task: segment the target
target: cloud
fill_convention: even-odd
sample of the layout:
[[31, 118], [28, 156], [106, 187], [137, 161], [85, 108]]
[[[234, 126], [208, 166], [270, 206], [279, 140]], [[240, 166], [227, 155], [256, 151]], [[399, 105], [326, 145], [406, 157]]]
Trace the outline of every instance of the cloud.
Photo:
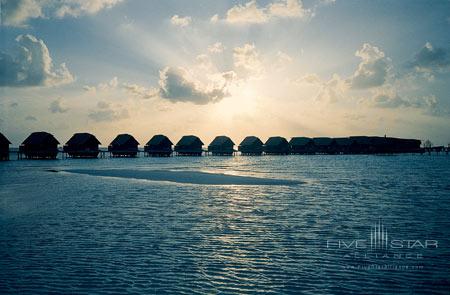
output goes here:
[[364, 43], [360, 50], [356, 51], [355, 56], [359, 57], [361, 58], [361, 62], [353, 75], [349, 80], [350, 85], [354, 89], [366, 89], [383, 85], [385, 83], [391, 68], [390, 60], [386, 58], [384, 52], [378, 48], [368, 43]]
[[444, 70], [449, 69], [450, 65], [450, 54], [449, 50], [442, 48], [435, 48], [431, 43], [427, 42], [415, 56], [414, 59], [410, 62], [410, 66], [414, 67], [417, 72], [436, 71], [440, 71]]
[[439, 107], [439, 102], [436, 96], [432, 94], [428, 95], [412, 97], [410, 96], [406, 97], [400, 96], [396, 89], [392, 88], [388, 88], [386, 89], [380, 89], [375, 91], [373, 96], [370, 102], [373, 106], [381, 108], [389, 108], [393, 109], [400, 108], [411, 108], [422, 109], [425, 113], [430, 115], [437, 116], [444, 114], [448, 114], [448, 110]]
[[63, 103], [61, 98], [58, 98], [50, 103], [49, 109], [51, 113], [66, 113], [69, 109], [65, 107]]
[[117, 77], [113, 77], [110, 81], [101, 83], [95, 86], [91, 86], [87, 85], [83, 86], [83, 89], [88, 92], [94, 92], [94, 93], [98, 91], [106, 91], [114, 89], [116, 89], [119, 84], [119, 81]]
[[189, 26], [192, 20], [191, 17], [185, 16], [187, 17], [181, 17], [177, 15], [174, 15], [171, 19], [171, 24], [175, 26], [184, 27]]
[[68, 16], [76, 17], [88, 14], [96, 14], [101, 10], [110, 8], [123, 1], [121, 0], [1, 0], [1, 15], [2, 25], [21, 27], [26, 26], [29, 19], [44, 18], [52, 18], [50, 17], [62, 18]]
[[159, 92], [159, 90], [154, 88], [150, 89], [136, 84], [123, 83], [123, 88], [128, 92], [137, 97], [144, 99], [149, 99], [158, 96]]
[[234, 48], [233, 53], [234, 66], [237, 73], [239, 77], [244, 78], [252, 77], [256, 78], [263, 74], [264, 70], [264, 67], [259, 54], [254, 44], [248, 44], [248, 43], [243, 46]]
[[62, 18], [66, 16], [71, 16], [76, 17], [87, 14], [97, 14], [100, 10], [112, 8], [114, 6], [123, 1], [124, 0], [65, 0], [63, 1], [52, 1], [54, 6], [56, 7], [54, 13], [57, 17]]
[[308, 74], [296, 80], [297, 83], [305, 83], [317, 85], [323, 85], [323, 82], [321, 78], [316, 74]]
[[219, 53], [223, 52], [225, 48], [223, 44], [221, 42], [217, 42], [209, 46], [208, 47], [208, 52], [211, 53]]
[[206, 86], [199, 81], [193, 78], [191, 74], [186, 69], [179, 67], [180, 68], [167, 67], [161, 71], [160, 70], [159, 93], [160, 97], [175, 102], [191, 102], [195, 104], [205, 104], [218, 102], [229, 95], [227, 89], [235, 74], [231, 72], [222, 73], [219, 75]]
[[[225, 21], [231, 24], [258, 24], [265, 23], [273, 19], [288, 18], [292, 18], [305, 19], [311, 16], [311, 10], [304, 8], [301, 0], [278, 0], [271, 3], [264, 7], [258, 7], [256, 0], [252, 0], [243, 5], [239, 4], [229, 9], [226, 14]], [[218, 15], [215, 15], [211, 18], [211, 22], [216, 22], [220, 19]]]
[[310, 11], [303, 8], [302, 2], [297, 0], [287, 0], [283, 1], [278, 1], [273, 3], [268, 6], [268, 11], [270, 16], [274, 17], [287, 18], [304, 18], [309, 16]]
[[129, 114], [128, 110], [119, 106], [113, 107], [110, 103], [103, 101], [101, 101], [97, 103], [97, 110], [91, 111], [88, 115], [89, 118], [97, 122], [115, 121], [124, 119], [129, 118]]
[[210, 19], [210, 22], [213, 23], [217, 23], [219, 21], [219, 17], [218, 14], [213, 15]]
[[22, 27], [26, 21], [31, 18], [36, 18], [43, 17], [42, 6], [37, 0], [18, 0], [12, 1], [4, 0], [0, 0], [0, 7], [1, 5], [0, 15], [1, 25], [13, 26]]
[[317, 101], [321, 101], [330, 103], [334, 103], [343, 100], [346, 96], [348, 88], [348, 83], [344, 80], [337, 74], [333, 74], [332, 78], [328, 81], [323, 83], [322, 88], [316, 98]]
[[0, 53], [0, 86], [20, 87], [23, 86], [54, 86], [73, 82], [74, 78], [63, 62], [58, 68], [54, 68], [51, 56], [47, 47], [43, 41], [31, 35], [19, 35], [16, 39], [17, 45], [15, 55], [11, 55], [6, 53]]

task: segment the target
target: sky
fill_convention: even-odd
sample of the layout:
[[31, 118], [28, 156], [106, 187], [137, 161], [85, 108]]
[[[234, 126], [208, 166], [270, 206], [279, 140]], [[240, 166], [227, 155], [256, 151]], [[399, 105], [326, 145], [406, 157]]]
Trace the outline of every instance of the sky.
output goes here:
[[0, 130], [16, 147], [33, 131], [49, 131], [63, 144], [76, 132], [93, 132], [105, 147], [118, 133], [131, 133], [143, 146], [154, 134], [165, 134], [175, 143], [182, 135], [193, 134], [199, 136], [206, 145], [217, 135], [229, 135], [237, 145], [246, 135], [257, 135], [264, 141], [270, 136], [306, 136], [310, 137], [329, 136], [371, 135], [429, 139], [436, 145], [450, 144], [450, 1], [385, 0], [244, 0], [240, 1], [210, 0], [90, 0], [0, 0]]

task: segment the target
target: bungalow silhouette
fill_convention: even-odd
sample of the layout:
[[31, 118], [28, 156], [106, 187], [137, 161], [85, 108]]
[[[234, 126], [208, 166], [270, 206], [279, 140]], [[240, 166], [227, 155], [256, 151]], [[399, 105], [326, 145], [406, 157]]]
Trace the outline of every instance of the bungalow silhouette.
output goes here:
[[254, 136], [247, 136], [243, 140], [238, 147], [238, 151], [240, 151], [242, 156], [243, 155], [261, 155], [263, 151], [263, 143], [258, 137]]
[[293, 154], [313, 154], [315, 153], [314, 144], [311, 138], [305, 137], [292, 137], [289, 143], [292, 155]]
[[315, 148], [315, 152], [319, 154], [331, 154], [335, 153], [335, 147], [336, 143], [333, 138], [327, 137], [315, 137], [317, 138], [313, 138], [313, 143]]
[[177, 154], [177, 155], [184, 156], [201, 156], [202, 154], [202, 148], [204, 144], [203, 143], [197, 136], [191, 135], [185, 135], [179, 140], [174, 149]]
[[208, 147], [208, 151], [212, 153], [212, 155], [229, 156], [233, 155], [234, 149], [234, 143], [229, 137], [225, 136], [217, 136], [210, 144]]
[[52, 134], [45, 132], [34, 132], [27, 137], [19, 147], [19, 154], [21, 158], [23, 154], [27, 159], [56, 159], [58, 152], [58, 146], [59, 142]]
[[173, 149], [172, 148], [173, 144], [167, 136], [159, 134], [160, 135], [154, 135], [147, 143], [144, 148], [144, 151], [145, 155], [155, 157], [169, 157], [173, 153]]
[[352, 141], [347, 137], [341, 137], [339, 138], [334, 138], [335, 143], [335, 153], [340, 154], [349, 154], [350, 152], [350, 147], [352, 143]]
[[69, 157], [76, 158], [97, 158], [99, 153], [99, 144], [101, 144], [95, 136], [89, 133], [75, 133], [63, 147], [63, 151], [69, 155]]
[[288, 142], [284, 137], [276, 136], [275, 137], [271, 137], [265, 142], [264, 146], [264, 150], [265, 154], [270, 155], [286, 155], [290, 153], [290, 146]]
[[351, 154], [367, 154], [370, 152], [371, 148], [370, 149], [371, 143], [370, 138], [367, 136], [350, 136], [349, 139], [351, 142], [350, 147], [349, 149]]
[[417, 153], [422, 152], [422, 150], [420, 146], [421, 145], [421, 141], [416, 139], [406, 139], [387, 137], [386, 140], [389, 147], [389, 151], [392, 153]]
[[1, 132], [0, 134], [0, 160], [9, 160], [9, 146], [11, 143]]
[[128, 134], [119, 134], [110, 144], [108, 147], [108, 151], [110, 152], [113, 157], [136, 157], [138, 152], [138, 147], [139, 143], [132, 135]]

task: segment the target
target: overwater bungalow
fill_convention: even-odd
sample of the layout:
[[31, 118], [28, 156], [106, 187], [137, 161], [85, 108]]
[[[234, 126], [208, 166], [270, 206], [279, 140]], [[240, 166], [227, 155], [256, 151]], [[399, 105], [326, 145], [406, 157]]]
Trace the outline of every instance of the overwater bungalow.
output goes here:
[[97, 158], [99, 153], [99, 144], [101, 144], [97, 138], [93, 135], [89, 133], [75, 133], [63, 147], [63, 151], [68, 154], [69, 157], [76, 158]]
[[313, 138], [313, 141], [315, 152], [319, 154], [332, 154], [336, 153], [335, 149], [336, 147], [336, 143], [333, 138], [327, 137], [315, 137], [317, 138]]
[[181, 138], [176, 145], [174, 149], [177, 154], [177, 155], [184, 156], [201, 156], [202, 154], [202, 148], [204, 144], [197, 136], [191, 135], [186, 135]]
[[0, 134], [0, 160], [9, 160], [9, 146], [11, 143], [1, 132]]
[[208, 152], [211, 152], [213, 156], [214, 155], [225, 156], [229, 156], [233, 155], [234, 149], [234, 143], [229, 137], [225, 136], [217, 136], [210, 144], [208, 147]]
[[271, 137], [265, 142], [264, 146], [264, 150], [265, 154], [272, 155], [286, 155], [290, 153], [290, 147], [288, 142], [284, 137], [276, 136], [275, 137]]
[[144, 151], [145, 155], [155, 157], [170, 157], [173, 152], [173, 147], [172, 149], [173, 144], [167, 136], [163, 135], [159, 134], [161, 135], [154, 135], [147, 143], [144, 148]]
[[352, 141], [347, 137], [342, 137], [338, 138], [334, 138], [335, 144], [334, 149], [334, 153], [337, 154], [349, 154], [350, 152], [350, 147], [352, 143]]
[[312, 139], [307, 137], [293, 137], [289, 142], [290, 147], [292, 155], [293, 154], [313, 154], [315, 153], [314, 144]]
[[389, 142], [386, 137], [372, 136], [370, 138], [369, 136], [370, 143], [368, 151], [368, 153], [373, 154], [379, 154], [394, 153], [393, 148], [389, 143]]
[[136, 157], [138, 152], [138, 147], [139, 143], [132, 135], [128, 134], [119, 134], [110, 144], [108, 147], [108, 151], [110, 152], [113, 157]]
[[393, 153], [419, 153], [423, 151], [420, 147], [422, 141], [415, 139], [406, 139], [387, 137], [386, 140], [390, 150]]
[[351, 141], [349, 149], [351, 154], [368, 154], [370, 151], [370, 144], [371, 146], [370, 138], [367, 136], [350, 136], [349, 139]]
[[258, 137], [252, 136], [247, 136], [240, 144], [238, 147], [238, 151], [240, 151], [242, 156], [243, 155], [261, 155], [263, 151], [263, 143]]
[[20, 156], [24, 155], [28, 159], [56, 159], [58, 152], [58, 146], [59, 142], [52, 134], [45, 132], [34, 132], [27, 137], [19, 147], [19, 154]]

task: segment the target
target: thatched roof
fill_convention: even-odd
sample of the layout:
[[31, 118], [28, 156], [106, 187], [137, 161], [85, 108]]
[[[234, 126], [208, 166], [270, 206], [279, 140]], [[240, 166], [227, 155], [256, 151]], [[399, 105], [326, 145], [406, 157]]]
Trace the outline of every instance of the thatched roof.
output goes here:
[[315, 137], [317, 138], [313, 138], [314, 145], [319, 146], [328, 146], [332, 144], [333, 140], [332, 138], [326, 137]]
[[312, 142], [312, 139], [307, 137], [294, 137], [290, 140], [289, 144], [292, 146], [304, 146]]
[[51, 134], [46, 132], [35, 132], [31, 134], [23, 141], [22, 145], [33, 145], [52, 144], [59, 144], [58, 140]]
[[187, 135], [185, 136], [184, 136], [178, 141], [177, 146], [191, 146], [199, 145], [201, 146], [205, 144], [196, 136], [192, 135]]
[[80, 146], [84, 145], [88, 143], [101, 144], [95, 136], [89, 133], [75, 133], [69, 140], [66, 144], [66, 145], [73, 146]]
[[287, 145], [289, 144], [287, 140], [284, 137], [276, 136], [275, 137], [271, 137], [266, 141], [265, 146], [272, 146]]
[[225, 136], [217, 136], [210, 144], [209, 146], [213, 147], [214, 146], [232, 146], [236, 145], [234, 143], [229, 137]]
[[131, 145], [139, 145], [139, 143], [132, 135], [128, 134], [119, 134], [111, 143], [110, 145], [116, 146]]
[[263, 143], [258, 137], [254, 136], [247, 136], [240, 144], [240, 146], [246, 146], [259, 145], [263, 145]]
[[0, 134], [0, 145], [8, 145], [12, 143], [1, 133]]
[[153, 146], [168, 145], [172, 146], [173, 144], [167, 136], [159, 134], [160, 135], [155, 135], [148, 141], [146, 145], [148, 146], [152, 145]]

